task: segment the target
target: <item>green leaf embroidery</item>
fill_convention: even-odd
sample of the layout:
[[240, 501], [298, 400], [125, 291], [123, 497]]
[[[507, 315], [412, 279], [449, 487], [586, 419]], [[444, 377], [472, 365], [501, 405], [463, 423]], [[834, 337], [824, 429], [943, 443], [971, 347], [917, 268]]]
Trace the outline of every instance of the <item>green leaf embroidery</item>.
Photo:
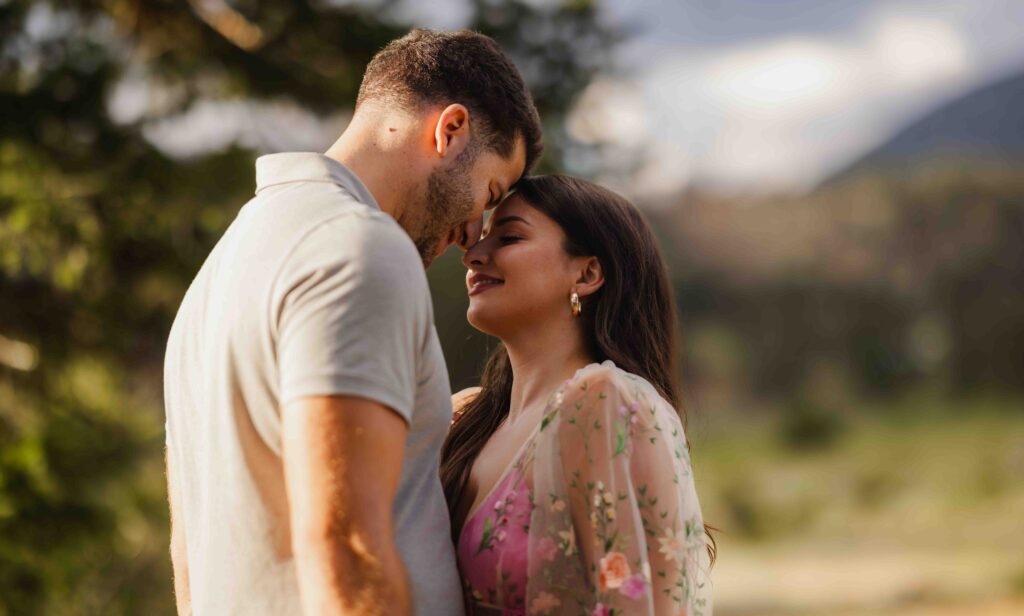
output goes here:
[[626, 448], [626, 437], [624, 427], [621, 423], [617, 427], [617, 441], [616, 448], [613, 454], [613, 458], [625, 452]]
[[557, 414], [557, 409], [548, 414], [543, 418], [541, 426], [539, 431], [543, 431], [553, 420]]
[[490, 517], [485, 518], [483, 531], [480, 543], [474, 556], [478, 555], [490, 547], [490, 539], [493, 528], [493, 519]]

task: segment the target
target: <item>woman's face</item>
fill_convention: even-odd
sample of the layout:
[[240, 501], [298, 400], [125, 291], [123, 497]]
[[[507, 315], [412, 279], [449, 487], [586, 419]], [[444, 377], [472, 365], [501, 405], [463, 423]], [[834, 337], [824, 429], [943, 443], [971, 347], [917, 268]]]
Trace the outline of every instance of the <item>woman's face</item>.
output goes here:
[[521, 327], [552, 319], [572, 319], [569, 295], [579, 274], [579, 263], [564, 250], [565, 235], [558, 224], [534, 208], [521, 196], [514, 193], [494, 210], [482, 234], [482, 239], [463, 255], [463, 262], [468, 269], [466, 278], [469, 297], [468, 320], [477, 329], [502, 339], [513, 336]]

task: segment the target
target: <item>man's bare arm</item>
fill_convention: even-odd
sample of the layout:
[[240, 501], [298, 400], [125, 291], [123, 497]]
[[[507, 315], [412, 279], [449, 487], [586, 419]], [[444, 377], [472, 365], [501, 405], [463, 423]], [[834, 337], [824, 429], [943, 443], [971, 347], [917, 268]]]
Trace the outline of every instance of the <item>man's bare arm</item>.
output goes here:
[[180, 506], [178, 500], [175, 474], [172, 469], [170, 449], [167, 449], [165, 457], [171, 525], [170, 551], [171, 555], [176, 603], [179, 616], [191, 616], [192, 612], [190, 594], [185, 528], [180, 516]]
[[293, 547], [304, 611], [310, 615], [405, 615], [411, 613], [407, 578], [394, 541], [392, 507], [400, 477], [407, 426], [400, 415], [377, 402], [349, 396], [324, 396], [299, 399], [286, 405], [283, 412], [283, 457], [288, 496]]

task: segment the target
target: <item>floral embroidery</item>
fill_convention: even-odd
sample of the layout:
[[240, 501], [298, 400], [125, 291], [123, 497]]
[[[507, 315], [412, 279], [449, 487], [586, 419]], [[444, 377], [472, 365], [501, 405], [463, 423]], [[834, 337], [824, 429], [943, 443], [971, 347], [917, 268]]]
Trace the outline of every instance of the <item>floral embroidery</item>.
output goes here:
[[658, 539], [660, 545], [659, 552], [665, 555], [666, 559], [677, 562], [681, 562], [686, 549], [684, 537], [676, 535], [674, 530], [670, 527], [665, 527], [664, 532], [664, 536]]
[[559, 531], [558, 536], [562, 539], [558, 546], [562, 549], [565, 556], [571, 556], [576, 553], [575, 534], [570, 531]]
[[702, 519], [690, 465], [689, 451], [678, 415], [649, 383], [606, 362], [581, 369], [550, 398], [536, 431], [478, 512], [466, 521], [459, 543], [459, 563], [468, 600], [508, 610], [553, 616], [629, 616], [662, 612], [669, 603], [675, 616], [711, 616], [710, 582]]
[[630, 569], [626, 556], [619, 552], [611, 552], [600, 559], [600, 582], [601, 590], [612, 589], [616, 589], [620, 587], [630, 575]]
[[533, 601], [530, 606], [530, 614], [546, 614], [552, 609], [559, 606], [561, 603], [559, 599], [553, 595], [547, 592], [541, 592]]
[[554, 560], [554, 559], [558, 552], [558, 547], [552, 538], [548, 537], [543, 537], [538, 543], [536, 553], [543, 559], [549, 561]]
[[633, 600], [639, 599], [644, 596], [646, 589], [646, 582], [642, 574], [638, 574], [628, 577], [619, 588], [619, 593]]

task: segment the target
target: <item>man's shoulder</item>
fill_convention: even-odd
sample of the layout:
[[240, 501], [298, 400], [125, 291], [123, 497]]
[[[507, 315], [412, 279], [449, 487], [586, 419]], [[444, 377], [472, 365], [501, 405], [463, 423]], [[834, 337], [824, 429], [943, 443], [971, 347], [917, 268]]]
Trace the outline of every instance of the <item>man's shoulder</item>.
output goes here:
[[360, 201], [341, 187], [322, 185], [310, 191], [304, 190], [296, 194], [279, 193], [269, 198], [275, 201], [285, 201], [281, 205], [289, 210], [289, 221], [281, 221], [281, 232], [290, 232], [289, 245], [290, 260], [304, 262], [370, 263], [385, 258], [392, 267], [399, 266], [422, 273], [422, 262], [412, 240], [394, 218], [374, 206]]
[[389, 215], [373, 208], [367, 208], [341, 212], [324, 220], [312, 229], [304, 241], [314, 247], [327, 251], [341, 258], [371, 266], [386, 266], [397, 269], [405, 269], [425, 277], [422, 261], [412, 240], [401, 226]]

